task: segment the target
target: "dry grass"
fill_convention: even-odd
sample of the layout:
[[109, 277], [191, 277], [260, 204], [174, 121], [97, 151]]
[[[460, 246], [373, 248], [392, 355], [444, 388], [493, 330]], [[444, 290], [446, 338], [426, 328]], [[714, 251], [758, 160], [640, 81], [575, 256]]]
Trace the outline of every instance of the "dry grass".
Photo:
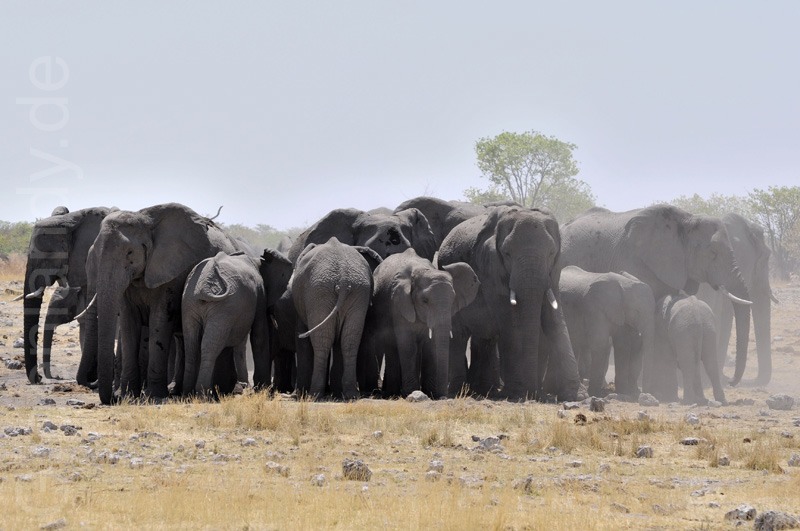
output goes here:
[[24, 278], [27, 259], [26, 254], [16, 253], [12, 253], [8, 255], [8, 260], [0, 260], [0, 282], [17, 281]]

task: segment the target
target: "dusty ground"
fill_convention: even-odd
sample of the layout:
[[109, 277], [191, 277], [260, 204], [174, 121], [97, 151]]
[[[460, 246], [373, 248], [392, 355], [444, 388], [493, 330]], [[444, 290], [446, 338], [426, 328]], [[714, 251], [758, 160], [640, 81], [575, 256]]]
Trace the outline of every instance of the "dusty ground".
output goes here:
[[[101, 407], [95, 394], [73, 383], [79, 357], [76, 326], [68, 325], [57, 330], [52, 360], [55, 373], [67, 379], [29, 386], [23, 370], [0, 367], [0, 528], [124, 528], [401, 528], [726, 529], [736, 526], [724, 514], [746, 502], [760, 512], [775, 510], [800, 515], [800, 467], [788, 466], [792, 455], [800, 453], [800, 403], [788, 411], [770, 410], [765, 401], [772, 394], [787, 394], [800, 401], [800, 285], [775, 287], [780, 303], [773, 312], [774, 379], [765, 389], [744, 385], [726, 391], [730, 405], [717, 408], [662, 404], [653, 408], [611, 400], [602, 412], [540, 404], [511, 404], [463, 399], [420, 404], [366, 400], [345, 404], [293, 402], [250, 393], [220, 402]], [[19, 281], [0, 282], [0, 358], [22, 360], [22, 350], [11, 345], [22, 333], [22, 302], [10, 302], [22, 289]], [[371, 479], [349, 480], [342, 475], [344, 459], [361, 459], [372, 471]], [[651, 446], [652, 458], [636, 458], [639, 446]], [[754, 353], [744, 379], [753, 379], [756, 370]], [[680, 444], [687, 437], [698, 438], [696, 446]], [[718, 466], [726, 456], [731, 464]]]

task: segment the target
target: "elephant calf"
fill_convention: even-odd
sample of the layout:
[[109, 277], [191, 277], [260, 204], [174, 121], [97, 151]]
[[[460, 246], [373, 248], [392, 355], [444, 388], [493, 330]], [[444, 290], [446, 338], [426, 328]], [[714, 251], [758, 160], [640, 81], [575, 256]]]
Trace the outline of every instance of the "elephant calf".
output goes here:
[[644, 378], [647, 386], [660, 391], [656, 393], [670, 400], [677, 398], [677, 387], [675, 369], [676, 363], [683, 376], [683, 401], [687, 403], [707, 404], [702, 387], [699, 365], [701, 361], [711, 382], [715, 400], [722, 403], [726, 402], [720, 376], [720, 370], [716, 360], [716, 346], [717, 336], [715, 328], [713, 312], [707, 304], [693, 296], [678, 296], [668, 295], [658, 301], [656, 313], [656, 363], [651, 367], [645, 366]]
[[259, 259], [240, 253], [229, 255], [223, 252], [202, 261], [193, 268], [185, 284], [182, 301], [182, 319], [184, 339], [185, 365], [182, 388], [186, 392], [207, 392], [211, 390], [217, 359], [224, 348], [233, 348], [237, 379], [246, 382], [248, 378], [245, 362], [246, 339], [249, 332], [254, 362], [253, 386], [268, 386], [271, 366], [267, 311], [285, 290], [292, 272], [291, 262], [279, 253], [267, 249]]
[[[297, 395], [308, 394], [317, 399], [325, 393], [329, 378], [332, 393], [347, 399], [356, 399], [359, 395], [356, 364], [365, 318], [372, 294], [374, 269], [382, 260], [375, 251], [366, 247], [353, 247], [343, 244], [336, 237], [331, 237], [325, 244], [309, 244], [298, 257], [290, 288], [297, 313]], [[328, 378], [330, 348], [334, 349], [333, 364]]]
[[480, 283], [473, 269], [465, 262], [456, 262], [437, 270], [429, 260], [419, 257], [413, 248], [387, 257], [374, 271], [373, 303], [369, 312], [359, 363], [365, 365], [360, 382], [362, 394], [376, 389], [381, 360], [385, 354], [385, 368], [382, 391], [385, 397], [403, 396], [420, 389], [434, 398], [446, 397], [448, 392], [449, 370], [449, 346], [452, 329], [452, 315], [473, 301], [478, 291]]
[[615, 392], [635, 398], [639, 396], [638, 382], [642, 367], [642, 358], [651, 355], [654, 338], [654, 313], [655, 301], [651, 288], [628, 273], [600, 273], [588, 272], [576, 266], [566, 266], [562, 271], [559, 285], [563, 306], [563, 310], [573, 350], [577, 359], [581, 378], [589, 379], [589, 395], [597, 396], [604, 394], [605, 378], [610, 356], [610, 342], [613, 342], [615, 355]]

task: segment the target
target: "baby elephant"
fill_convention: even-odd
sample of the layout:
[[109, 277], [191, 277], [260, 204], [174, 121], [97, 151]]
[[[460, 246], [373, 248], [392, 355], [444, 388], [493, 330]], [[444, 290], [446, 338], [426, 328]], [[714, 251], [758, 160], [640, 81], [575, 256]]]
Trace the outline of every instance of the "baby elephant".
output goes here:
[[182, 320], [184, 337], [185, 363], [182, 387], [184, 393], [195, 391], [201, 393], [211, 391], [217, 359], [225, 348], [233, 348], [237, 379], [246, 382], [248, 378], [245, 360], [246, 340], [249, 333], [253, 355], [254, 369], [253, 383], [255, 387], [268, 386], [270, 382], [270, 360], [267, 311], [285, 290], [292, 272], [291, 262], [276, 251], [267, 248], [259, 259], [240, 253], [229, 255], [222, 252], [197, 264], [190, 273], [185, 284], [182, 301]]
[[[329, 379], [332, 394], [348, 400], [359, 397], [356, 373], [357, 357], [366, 315], [371, 298], [373, 282], [372, 271], [381, 261], [380, 256], [370, 248], [345, 245], [332, 236], [325, 244], [309, 244], [298, 257], [290, 288], [297, 315], [297, 395], [308, 394], [315, 398], [323, 396]], [[333, 347], [333, 361], [328, 378], [329, 358]]]
[[675, 381], [675, 364], [682, 371], [684, 391], [682, 400], [686, 403], [706, 404], [701, 382], [700, 367], [701, 361], [712, 386], [715, 400], [722, 403], [726, 402], [720, 376], [720, 370], [716, 360], [716, 333], [713, 312], [707, 304], [693, 296], [677, 296], [669, 295], [659, 300], [656, 312], [656, 352], [661, 366], [669, 366], [668, 374], [653, 374], [645, 364], [644, 378], [654, 384], [653, 379], [664, 378], [667, 382], [667, 394], [677, 398], [677, 385]]
[[449, 368], [449, 346], [452, 328], [452, 315], [473, 301], [481, 284], [473, 270], [467, 263], [457, 262], [437, 270], [429, 260], [419, 257], [413, 248], [402, 253], [389, 256], [374, 270], [373, 304], [369, 312], [360, 362], [363, 366], [361, 383], [363, 392], [369, 393], [377, 387], [377, 378], [382, 356], [386, 358], [382, 392], [385, 397], [406, 396], [416, 390], [421, 390], [435, 399], [448, 396]]

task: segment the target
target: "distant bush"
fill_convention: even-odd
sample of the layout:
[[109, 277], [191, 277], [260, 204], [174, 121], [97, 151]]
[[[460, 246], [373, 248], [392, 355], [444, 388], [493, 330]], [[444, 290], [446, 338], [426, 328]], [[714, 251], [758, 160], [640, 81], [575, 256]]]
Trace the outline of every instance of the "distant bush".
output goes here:
[[13, 253], [26, 253], [27, 251], [32, 231], [33, 224], [29, 222], [14, 222], [0, 221], [0, 258]]

